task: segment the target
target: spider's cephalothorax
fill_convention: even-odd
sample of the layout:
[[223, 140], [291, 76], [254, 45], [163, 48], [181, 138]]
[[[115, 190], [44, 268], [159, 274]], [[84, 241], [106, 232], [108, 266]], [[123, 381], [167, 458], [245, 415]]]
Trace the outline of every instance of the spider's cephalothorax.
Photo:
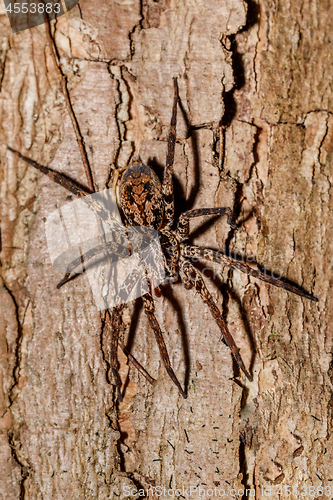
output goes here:
[[[248, 379], [252, 381], [252, 376], [246, 368], [221, 313], [208, 289], [200, 273], [191, 262], [191, 258], [201, 259], [219, 263], [238, 270], [263, 281], [314, 301], [318, 300], [300, 288], [282, 279], [278, 279], [266, 271], [255, 269], [244, 262], [232, 258], [220, 252], [188, 244], [186, 240], [189, 235], [189, 222], [191, 218], [207, 215], [227, 215], [229, 224], [234, 225], [231, 209], [227, 207], [192, 209], [181, 214], [176, 222], [174, 221], [173, 168], [176, 134], [176, 124], [178, 96], [177, 80], [174, 78], [174, 101], [168, 141], [168, 147], [163, 182], [161, 183], [154, 171], [143, 163], [139, 157], [133, 158], [129, 166], [122, 175], [119, 185], [119, 202], [128, 226], [141, 226], [157, 231], [163, 254], [163, 264], [168, 283], [172, 283], [180, 279], [185, 289], [194, 288], [208, 307], [220, 330], [223, 342], [229, 347], [235, 360]], [[154, 280], [149, 278], [149, 273], [145, 272], [145, 289], [142, 293], [144, 309], [156, 338], [166, 370], [184, 398], [187, 397], [172, 368], [161, 330], [155, 315], [155, 309], [152, 291], [155, 286]], [[114, 229], [110, 216], [103, 206], [89, 197], [86, 192], [65, 176], [40, 165], [9, 147], [9, 149], [21, 158], [79, 197], [107, 224]], [[118, 335], [121, 313], [125, 304], [119, 300], [119, 305], [113, 308], [111, 318], [113, 333], [111, 349], [111, 366], [118, 392], [118, 398], [121, 399], [121, 384], [117, 367], [117, 357]], [[59, 283], [58, 287], [65, 283], [84, 257], [85, 261], [100, 253], [111, 250], [120, 256], [126, 248], [114, 242], [108, 242], [100, 245], [69, 264], [65, 278]], [[127, 294], [135, 286], [142, 284], [142, 278], [135, 269], [126, 279], [119, 293], [120, 298], [124, 290]], [[130, 360], [142, 371], [142, 367], [128, 354]], [[146, 374], [148, 380], [152, 381], [151, 377]]]
[[165, 205], [162, 188], [162, 184], [154, 171], [148, 166], [143, 163], [140, 157], [133, 157], [129, 166], [125, 171], [119, 182], [118, 189], [119, 204], [128, 224], [133, 225], [138, 225], [154, 229], [159, 231], [159, 238], [163, 252], [164, 260], [164, 269], [168, 283], [176, 281], [179, 274], [179, 267], [178, 269], [180, 250], [179, 239], [174, 231], [167, 230], [173, 221], [165, 221]]

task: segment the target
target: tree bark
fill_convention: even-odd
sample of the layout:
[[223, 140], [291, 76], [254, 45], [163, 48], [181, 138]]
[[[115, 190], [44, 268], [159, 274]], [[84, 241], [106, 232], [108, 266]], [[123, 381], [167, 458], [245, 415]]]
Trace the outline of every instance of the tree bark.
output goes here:
[[[0, 499], [123, 499], [140, 497], [133, 491], [150, 489], [146, 496], [153, 498], [153, 488], [180, 489], [185, 498], [190, 498], [190, 488], [202, 488], [208, 498], [288, 498], [288, 487], [306, 498], [332, 498], [333, 478], [331, 433], [332, 363], [332, 8], [331, 2], [295, 3], [239, 0], [198, 2], [82, 0], [69, 14], [58, 19], [53, 29], [71, 101], [84, 138], [97, 191], [111, 186], [134, 153], [162, 173], [167, 148], [167, 136], [173, 100], [173, 77], [178, 76], [181, 110], [178, 109], [175, 173], [175, 202], [177, 215], [189, 208], [230, 206], [234, 208], [240, 225], [232, 232], [224, 219], [199, 219], [191, 222], [194, 243], [248, 257], [278, 275], [287, 277], [320, 299], [315, 303], [216, 265], [198, 264], [254, 379], [251, 384], [239, 372], [207, 307], [192, 290], [186, 291], [179, 282], [154, 302], [176, 376], [188, 385], [188, 400], [183, 400], [166, 373], [140, 301], [127, 305], [120, 335], [131, 352], [156, 380], [152, 387], [119, 352], [120, 372], [124, 383], [124, 402], [117, 404], [113, 385], [109, 381], [110, 330], [103, 311], [96, 309], [88, 280], [84, 273], [57, 290], [61, 275], [51, 266], [44, 230], [45, 217], [74, 198], [63, 188], [22, 162], [6, 149], [7, 144], [48, 167], [63, 172], [83, 185], [87, 183], [74, 132], [64, 101], [44, 25], [13, 35], [4, 10], [1, 11], [1, 264], [2, 264], [0, 313], [1, 383], [0, 384]], [[200, 498], [199, 490], [192, 490], [192, 498]]]

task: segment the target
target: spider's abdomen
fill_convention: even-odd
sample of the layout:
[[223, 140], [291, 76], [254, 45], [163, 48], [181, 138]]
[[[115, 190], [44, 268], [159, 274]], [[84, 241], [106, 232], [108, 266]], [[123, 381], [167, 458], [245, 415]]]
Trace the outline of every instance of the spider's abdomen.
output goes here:
[[164, 213], [164, 205], [161, 182], [153, 170], [142, 162], [140, 158], [133, 158], [131, 164], [125, 171], [119, 183], [119, 195], [121, 207], [126, 218], [131, 225], [139, 225], [153, 228], [158, 230], [162, 224]]

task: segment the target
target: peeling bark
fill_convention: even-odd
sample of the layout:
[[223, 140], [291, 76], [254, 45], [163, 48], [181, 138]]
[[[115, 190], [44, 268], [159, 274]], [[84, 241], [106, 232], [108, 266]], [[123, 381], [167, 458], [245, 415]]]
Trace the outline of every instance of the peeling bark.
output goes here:
[[188, 384], [188, 399], [183, 401], [164, 370], [153, 335], [139, 301], [125, 308], [121, 336], [137, 359], [157, 381], [152, 388], [119, 353], [120, 371], [126, 387], [123, 403], [117, 405], [108, 372], [110, 334], [104, 313], [96, 309], [86, 276], [82, 275], [56, 290], [60, 276], [50, 264], [44, 230], [45, 217], [72, 199], [70, 194], [7, 152], [6, 143], [41, 163], [65, 173], [85, 186], [84, 170], [48, 44], [44, 25], [12, 36], [5, 12], [0, 12], [1, 138], [1, 260], [2, 264], [0, 334], [1, 363], [0, 404], [0, 499], [125, 498], [126, 488], [148, 487], [223, 489], [229, 498], [231, 490], [251, 489], [252, 498], [265, 498], [264, 491], [271, 487], [271, 497], [288, 498], [286, 487], [309, 488], [306, 498], [321, 498], [319, 487], [333, 487], [331, 423], [332, 375], [331, 361], [332, 203], [332, 51], [330, 45], [333, 15], [331, 3], [317, 0], [311, 3], [243, 2], [239, 0], [195, 2], [153, 1], [106, 2], [81, 0], [80, 5], [57, 21], [54, 35], [73, 106], [84, 138], [97, 191], [112, 186], [116, 176], [135, 152], [161, 172], [166, 156], [166, 139], [172, 108], [172, 76], [178, 77], [182, 110], [177, 125], [175, 180], [177, 213], [193, 207], [234, 206], [240, 226], [232, 233], [224, 220], [191, 221], [194, 243], [246, 255], [275, 273], [294, 281], [319, 298], [317, 305], [234, 272], [231, 280], [227, 269], [199, 265], [248, 367], [252, 362], [253, 382], [240, 375], [212, 317], [199, 297], [179, 284], [165, 289], [162, 298], [156, 300], [156, 311], [177, 377]]

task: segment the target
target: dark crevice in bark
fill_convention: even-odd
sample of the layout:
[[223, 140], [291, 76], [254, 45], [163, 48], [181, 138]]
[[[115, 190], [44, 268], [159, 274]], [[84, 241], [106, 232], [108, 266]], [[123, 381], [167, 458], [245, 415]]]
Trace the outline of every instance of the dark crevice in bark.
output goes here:
[[[107, 367], [105, 374], [106, 379], [107, 383], [111, 385], [110, 372], [111, 367], [110, 362], [110, 352], [105, 350], [104, 348], [108, 340], [108, 344], [111, 345], [110, 339], [110, 335], [106, 335], [106, 330], [110, 328], [107, 319], [107, 314], [108, 314], [105, 310], [105, 316], [100, 318], [102, 323], [101, 328], [100, 341], [100, 345], [103, 358], [104, 361]], [[107, 337], [107, 341], [103, 341], [106, 339]]]
[[130, 30], [128, 36], [130, 43], [130, 60], [133, 59], [135, 52], [135, 43], [133, 39], [133, 34], [134, 34], [136, 30], [141, 29], [139, 30], [143, 29], [144, 14], [143, 11], [143, 3], [144, 2], [140, 1], [140, 20], [138, 24], [134, 25], [131, 31]]
[[[223, 101], [225, 105], [225, 111], [221, 121], [221, 126], [225, 128], [229, 127], [237, 111], [237, 106], [234, 97], [234, 92], [242, 88], [245, 84], [245, 79], [244, 66], [242, 58], [242, 54], [239, 53], [237, 45], [236, 35], [229, 36], [230, 46], [229, 50], [232, 55], [232, 63], [234, 79], [234, 87], [229, 91], [223, 93]], [[246, 25], [237, 34], [248, 31], [253, 26], [258, 23], [259, 15], [259, 6], [252, 0], [247, 0], [247, 8], [248, 6]]]
[[20, 491], [20, 493], [19, 500], [24, 500], [26, 497], [25, 493], [26, 493], [25, 483], [30, 474], [30, 470], [22, 463], [18, 457], [16, 450], [15, 440], [14, 437], [14, 433], [10, 432], [12, 433], [8, 433], [8, 441], [10, 446], [11, 452], [12, 457], [21, 468], [21, 480], [19, 485]]
[[[130, 115], [131, 106], [133, 101], [133, 97], [131, 93], [130, 88], [126, 80], [123, 76], [120, 68], [120, 73], [121, 73], [119, 78], [114, 74], [112, 72], [111, 65], [109, 65], [108, 70], [111, 77], [116, 83], [116, 91], [118, 96], [118, 100], [116, 103], [115, 110], [116, 124], [118, 132], [118, 144], [115, 149], [113, 163], [117, 170], [117, 165], [121, 150], [122, 142], [126, 139], [122, 135], [120, 120], [118, 119], [120, 106], [122, 105], [122, 94], [120, 84], [120, 78], [126, 87], [129, 97], [128, 107], [129, 119], [131, 119], [131, 113]], [[112, 168], [111, 168], [106, 182], [106, 186], [109, 186], [112, 176]]]
[[248, 474], [247, 470], [248, 470], [246, 457], [245, 446], [246, 446], [242, 439], [240, 439], [239, 450], [239, 469], [242, 476], [241, 484], [242, 484], [244, 490], [244, 494], [242, 496], [242, 500], [248, 500], [248, 496], [246, 492], [246, 490], [250, 489], [250, 485], [248, 483]]
[[[15, 350], [15, 363], [12, 375], [13, 383], [8, 392], [8, 397], [10, 404], [9, 409], [15, 400], [14, 391], [15, 387], [18, 386], [19, 381], [19, 377], [21, 357], [21, 348], [23, 336], [22, 326], [19, 320], [19, 307], [14, 295], [4, 282], [3, 286], [12, 299], [15, 309], [15, 313], [17, 329], [17, 336]], [[28, 470], [18, 457], [15, 440], [19, 440], [19, 436], [15, 437], [15, 419], [13, 425], [8, 434], [8, 441], [10, 448], [12, 457], [21, 468], [20, 495], [20, 500], [24, 500], [25, 496], [25, 482], [29, 474]]]
[[21, 324], [19, 320], [19, 307], [17, 302], [13, 294], [9, 288], [4, 283], [3, 285], [5, 289], [10, 296], [13, 302], [15, 308], [15, 312], [17, 329], [17, 336], [15, 354], [15, 363], [12, 376], [14, 381], [11, 387], [8, 392], [9, 396], [10, 403], [12, 404], [14, 399], [15, 399], [13, 395], [13, 390], [18, 383], [19, 377], [19, 373], [21, 357], [21, 346], [23, 337], [23, 333]]

